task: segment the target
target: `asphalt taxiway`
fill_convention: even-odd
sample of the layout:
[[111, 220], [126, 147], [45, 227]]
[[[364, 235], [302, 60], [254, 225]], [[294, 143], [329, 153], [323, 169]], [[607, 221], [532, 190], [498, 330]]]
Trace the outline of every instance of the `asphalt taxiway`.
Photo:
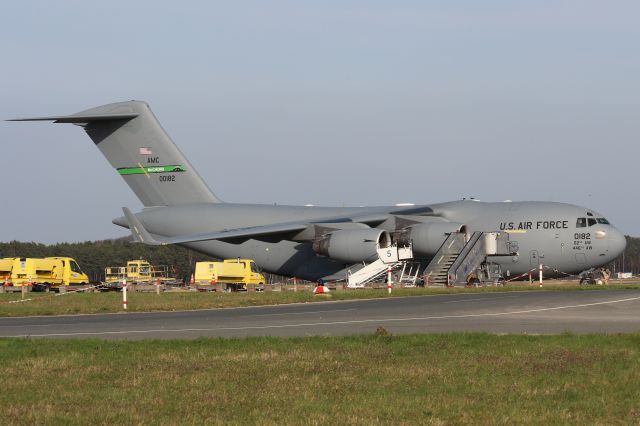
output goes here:
[[120, 339], [176, 339], [209, 336], [214, 337], [340, 335], [374, 332], [379, 325], [394, 334], [411, 333], [465, 331], [484, 331], [494, 333], [554, 334], [563, 332], [584, 333], [617, 333], [640, 332], [640, 290], [600, 290], [596, 291], [549, 291], [466, 294], [394, 298], [254, 307], [200, 310], [191, 311], [7, 318], [0, 318], [0, 337], [87, 338]]

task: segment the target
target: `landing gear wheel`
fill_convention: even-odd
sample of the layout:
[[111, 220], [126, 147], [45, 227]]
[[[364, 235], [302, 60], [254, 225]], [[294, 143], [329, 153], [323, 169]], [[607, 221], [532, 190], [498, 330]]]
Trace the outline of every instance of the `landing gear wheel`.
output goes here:
[[467, 282], [467, 287], [479, 287], [480, 285], [480, 280], [476, 277], [469, 279], [468, 284]]

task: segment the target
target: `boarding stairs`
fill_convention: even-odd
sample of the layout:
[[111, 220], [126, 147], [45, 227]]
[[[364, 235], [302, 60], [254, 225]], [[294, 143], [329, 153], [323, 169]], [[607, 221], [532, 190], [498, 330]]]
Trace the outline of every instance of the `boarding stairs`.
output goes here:
[[403, 287], [415, 287], [419, 272], [420, 272], [420, 266], [421, 266], [419, 262], [412, 262], [406, 261], [402, 263], [402, 267], [398, 281]]
[[508, 234], [503, 232], [474, 232], [469, 238], [466, 233], [454, 232], [449, 234], [432, 260], [426, 268], [424, 272], [425, 285], [436, 287], [443, 287], [463, 284], [467, 284], [467, 279], [471, 273], [476, 273], [487, 260], [487, 256], [504, 256], [511, 255]]
[[452, 264], [457, 260], [466, 243], [466, 234], [459, 232], [452, 232], [445, 240], [436, 254], [426, 268], [424, 274], [425, 285], [432, 286], [440, 286], [445, 287], [449, 285], [448, 278], [448, 274]]
[[347, 288], [363, 288], [365, 284], [373, 281], [388, 273], [390, 267], [392, 271], [402, 270], [400, 277], [400, 282], [410, 283], [414, 285], [420, 267], [409, 262], [413, 257], [413, 250], [411, 245], [407, 246], [398, 246], [395, 244], [385, 248], [377, 247], [377, 259], [369, 264], [363, 263], [363, 267], [353, 272], [348, 269], [347, 278]]

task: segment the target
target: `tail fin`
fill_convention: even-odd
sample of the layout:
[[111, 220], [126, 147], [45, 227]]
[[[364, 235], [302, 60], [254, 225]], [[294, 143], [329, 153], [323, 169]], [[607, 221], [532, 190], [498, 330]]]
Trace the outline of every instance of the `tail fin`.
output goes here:
[[52, 120], [57, 123], [74, 123], [82, 126], [103, 154], [130, 187], [145, 206], [156, 206], [200, 202], [218, 203], [222, 202], [212, 192], [163, 129], [147, 104], [140, 101], [130, 101], [100, 106], [68, 116], [58, 116], [11, 120], [22, 121]]

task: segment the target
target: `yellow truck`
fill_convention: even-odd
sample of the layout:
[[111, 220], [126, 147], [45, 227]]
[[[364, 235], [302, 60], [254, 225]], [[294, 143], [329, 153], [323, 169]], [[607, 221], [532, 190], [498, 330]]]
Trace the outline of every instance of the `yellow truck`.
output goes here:
[[146, 260], [141, 259], [139, 260], [132, 260], [127, 262], [127, 266], [117, 267], [109, 267], [105, 268], [105, 283], [111, 285], [118, 285], [125, 281], [129, 284], [155, 284], [159, 279], [162, 284], [175, 283], [177, 277], [172, 277], [167, 266], [156, 266], [152, 265]]
[[222, 262], [212, 262], [208, 261], [196, 263], [194, 278], [194, 284], [198, 286], [208, 285], [223, 284], [226, 290], [246, 290], [248, 284], [253, 284], [259, 286], [265, 285], [265, 277], [260, 273], [254, 261], [249, 259], [237, 259], [227, 259]]
[[11, 287], [21, 287], [32, 283], [34, 290], [47, 290], [52, 287], [73, 285], [76, 284], [88, 284], [89, 280], [87, 275], [83, 273], [75, 260], [69, 257], [25, 258], [16, 257], [0, 259], [0, 279], [3, 285], [7, 285]]
[[0, 280], [2, 281], [0, 284], [3, 284], [11, 278], [11, 272], [13, 268], [14, 260], [16, 258], [3, 258], [1, 259], [0, 260]]

